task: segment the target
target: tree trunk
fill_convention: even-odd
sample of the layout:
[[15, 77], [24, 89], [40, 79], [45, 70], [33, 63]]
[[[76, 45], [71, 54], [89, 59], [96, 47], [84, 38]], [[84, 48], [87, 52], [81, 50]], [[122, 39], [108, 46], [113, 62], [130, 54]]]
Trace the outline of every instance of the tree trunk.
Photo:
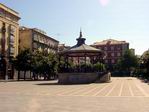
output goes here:
[[37, 79], [38, 81], [38, 76], [41, 74], [37, 74]]
[[26, 80], [26, 71], [24, 71], [24, 80]]
[[31, 74], [32, 72], [30, 70], [30, 79], [32, 79]]
[[18, 72], [18, 82], [20, 79], [20, 69]]
[[35, 80], [35, 72], [33, 70], [33, 80]]

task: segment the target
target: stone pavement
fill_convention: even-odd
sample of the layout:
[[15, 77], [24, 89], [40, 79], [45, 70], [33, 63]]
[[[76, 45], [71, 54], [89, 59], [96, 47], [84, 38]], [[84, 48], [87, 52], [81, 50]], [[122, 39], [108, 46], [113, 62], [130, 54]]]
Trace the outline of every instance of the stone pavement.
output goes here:
[[11, 82], [0, 82], [0, 112], [149, 112], [149, 85], [146, 83], [144, 83], [139, 80], [135, 78], [127, 77], [123, 78], [112, 78], [112, 82], [110, 83], [98, 83], [79, 85], [59, 85], [54, 81], [31, 81]]

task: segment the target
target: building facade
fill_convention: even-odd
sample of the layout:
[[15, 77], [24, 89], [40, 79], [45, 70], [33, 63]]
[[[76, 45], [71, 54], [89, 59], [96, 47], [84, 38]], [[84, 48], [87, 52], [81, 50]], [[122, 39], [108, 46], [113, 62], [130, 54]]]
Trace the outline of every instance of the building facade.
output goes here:
[[96, 42], [92, 45], [90, 45], [100, 49], [104, 52], [105, 56], [104, 59], [104, 63], [108, 65], [112, 65], [116, 64], [118, 60], [122, 57], [125, 51], [129, 49], [129, 43], [125, 41], [120, 41], [112, 39], [106, 39], [108, 40], [104, 40], [100, 42]]
[[13, 68], [11, 64], [11, 59], [15, 57], [18, 53], [18, 49], [19, 33], [19, 24], [18, 22], [20, 18], [19, 15], [19, 13], [8, 7], [0, 3], [0, 78], [3, 79], [4, 79], [6, 75], [8, 79], [13, 77], [12, 67]]
[[19, 34], [19, 49], [20, 53], [22, 51], [20, 50], [29, 49], [33, 52], [36, 51], [43, 51], [49, 53], [56, 53], [58, 51], [58, 47], [59, 41], [56, 40], [46, 35], [46, 33], [36, 28], [32, 28], [20, 27]]
[[58, 47], [58, 52], [60, 52], [66, 50], [70, 48], [70, 46], [66, 46], [65, 44], [59, 44]]

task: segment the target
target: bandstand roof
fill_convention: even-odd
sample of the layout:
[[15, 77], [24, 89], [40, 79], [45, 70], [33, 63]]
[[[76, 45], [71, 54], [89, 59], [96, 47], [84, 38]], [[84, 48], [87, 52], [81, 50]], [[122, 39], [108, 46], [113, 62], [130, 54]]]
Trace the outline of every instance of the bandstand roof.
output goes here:
[[77, 45], [76, 45], [65, 51], [63, 52], [66, 53], [68, 52], [71, 53], [69, 52], [74, 53], [78, 52], [79, 53], [84, 52], [88, 53], [86, 52], [92, 52], [90, 53], [95, 52], [96, 53], [100, 52], [101, 54], [101, 50], [99, 49], [97, 49], [88, 45], [84, 44], [83, 44], [79, 46]]
[[97, 49], [86, 44], [85, 45], [85, 40], [87, 39], [83, 38], [82, 37], [82, 33], [80, 30], [80, 37], [75, 40], [77, 40], [77, 44], [68, 49], [61, 52], [59, 53], [63, 55], [64, 53], [64, 55], [75, 56], [79, 56], [90, 55], [90, 56], [102, 54], [102, 51], [99, 49]]

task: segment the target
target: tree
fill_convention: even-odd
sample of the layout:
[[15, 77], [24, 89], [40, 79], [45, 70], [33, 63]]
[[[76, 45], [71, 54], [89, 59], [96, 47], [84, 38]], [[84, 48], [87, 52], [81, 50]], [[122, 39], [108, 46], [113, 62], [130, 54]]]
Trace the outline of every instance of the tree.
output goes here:
[[35, 53], [34, 51], [32, 55], [31, 68], [32, 68], [31, 71], [33, 72], [33, 76], [34, 80], [37, 79], [38, 79], [38, 75], [42, 74], [42, 70], [43, 72], [42, 67], [43, 54], [41, 52], [37, 51]]
[[36, 52], [31, 53], [29, 49], [25, 49], [24, 51], [21, 51], [21, 53], [19, 53], [14, 62], [14, 65], [15, 67], [18, 71], [18, 81], [20, 78], [20, 71], [24, 71], [24, 81], [26, 78], [26, 71], [31, 71], [33, 72], [33, 76], [34, 80], [38, 79], [39, 75], [40, 77], [44, 77], [45, 80], [55, 76], [57, 73], [58, 66], [56, 65], [58, 65], [57, 56], [55, 54], [51, 53], [48, 54], [48, 53], [36, 51]]
[[57, 57], [56, 55], [52, 53], [46, 54], [43, 52], [41, 52], [37, 51], [36, 53], [35, 51], [32, 57], [32, 70], [34, 79], [36, 79], [37, 77], [37, 80], [39, 75], [40, 77], [43, 76], [44, 78], [44, 80], [49, 79], [52, 77], [54, 77], [57, 73], [58, 66]]
[[148, 76], [149, 74], [149, 50], [145, 52], [141, 57], [140, 62], [141, 68], [145, 69]]
[[126, 71], [130, 73], [131, 70], [136, 68], [137, 66], [138, 68], [138, 60], [137, 56], [134, 55], [130, 50], [126, 50], [122, 58], [118, 61], [117, 66], [120, 70]]
[[19, 53], [16, 57], [16, 59], [12, 62], [14, 63], [14, 67], [15, 67], [17, 71], [18, 69], [18, 81], [20, 78], [20, 71], [24, 71], [24, 81], [26, 78], [26, 71], [31, 70], [31, 61], [32, 57], [31, 59], [31, 53], [29, 49], [24, 49], [26, 50], [21, 51], [21, 53]]
[[57, 75], [58, 69], [58, 59], [56, 54], [50, 53], [49, 52], [47, 59], [48, 57], [47, 62], [47, 67], [46, 72], [48, 75], [48, 79], [52, 78], [50, 77], [55, 77], [56, 73]]

